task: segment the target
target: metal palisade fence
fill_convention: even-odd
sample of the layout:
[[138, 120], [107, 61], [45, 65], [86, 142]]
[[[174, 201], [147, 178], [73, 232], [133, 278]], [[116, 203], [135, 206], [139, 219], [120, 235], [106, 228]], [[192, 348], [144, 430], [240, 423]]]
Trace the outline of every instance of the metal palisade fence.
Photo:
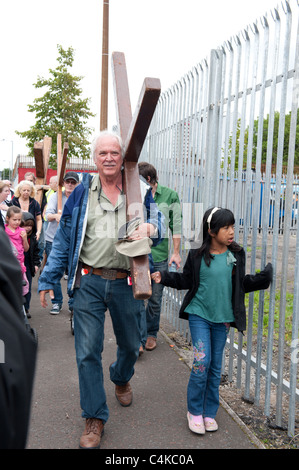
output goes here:
[[[160, 183], [176, 190], [180, 197], [183, 213], [182, 258], [184, 263], [189, 249], [198, 237], [203, 211], [214, 205], [232, 209], [236, 220], [236, 239], [244, 248], [247, 254], [246, 274], [262, 269], [271, 260], [275, 276], [269, 290], [250, 294], [247, 299], [247, 330], [244, 337], [231, 329], [223, 362], [223, 370], [249, 400], [254, 395], [254, 403], [263, 407], [267, 417], [274, 411], [277, 426], [281, 426], [284, 419], [288, 419], [288, 435], [294, 436], [296, 413], [298, 418], [299, 391], [297, 373], [299, 354], [298, 328], [299, 324], [299, 237], [298, 233], [299, 157], [299, 122], [298, 116], [299, 82], [298, 1], [294, 0], [282, 4], [230, 39], [198, 64], [161, 96], [140, 158], [156, 166]], [[165, 287], [162, 313], [185, 338], [190, 341], [188, 322], [178, 319], [178, 312], [184, 293]]]

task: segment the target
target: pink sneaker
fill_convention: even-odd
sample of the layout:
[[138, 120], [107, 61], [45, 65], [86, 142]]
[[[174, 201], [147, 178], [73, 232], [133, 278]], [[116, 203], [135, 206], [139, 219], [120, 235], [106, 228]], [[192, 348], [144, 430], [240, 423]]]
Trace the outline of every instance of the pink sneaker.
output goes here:
[[189, 428], [192, 432], [199, 434], [205, 434], [205, 426], [204, 424], [202, 415], [198, 416], [195, 416], [188, 412], [187, 415], [188, 422]]
[[204, 422], [205, 430], [208, 431], [216, 431], [218, 429], [218, 425], [215, 419], [207, 417], [204, 418]]

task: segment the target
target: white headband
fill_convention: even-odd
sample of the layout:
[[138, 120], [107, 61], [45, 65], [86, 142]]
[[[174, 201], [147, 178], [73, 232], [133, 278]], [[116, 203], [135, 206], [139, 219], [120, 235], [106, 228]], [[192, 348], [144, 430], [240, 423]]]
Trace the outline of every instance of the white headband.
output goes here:
[[217, 211], [221, 209], [217, 207], [214, 207], [210, 214], [209, 215], [208, 219], [207, 220], [208, 227], [210, 230], [210, 225], [212, 218], [213, 214]]

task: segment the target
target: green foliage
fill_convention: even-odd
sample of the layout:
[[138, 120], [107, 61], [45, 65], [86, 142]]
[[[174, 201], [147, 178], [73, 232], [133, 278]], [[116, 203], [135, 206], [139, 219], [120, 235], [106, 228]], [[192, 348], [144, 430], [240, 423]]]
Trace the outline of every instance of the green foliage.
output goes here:
[[[292, 337], [292, 328], [293, 306], [293, 300], [294, 294], [287, 292], [286, 295], [285, 323], [285, 339], [288, 345], [290, 344]], [[263, 323], [263, 336], [267, 337], [268, 333], [269, 319], [269, 311], [270, 293], [267, 289], [264, 293], [264, 300]], [[277, 290], [275, 294], [274, 321], [274, 339], [278, 339], [279, 335], [280, 299], [280, 294]], [[253, 318], [253, 333], [257, 334], [258, 321], [259, 313], [259, 291], [254, 291]], [[245, 304], [248, 312], [249, 299], [249, 295], [246, 294], [245, 299]]]
[[[236, 131], [236, 139], [235, 143], [233, 141], [232, 134], [229, 138], [229, 164], [232, 159], [233, 142], [235, 146], [235, 162], [234, 169], [237, 171], [240, 154], [240, 141], [241, 119], [238, 119]], [[277, 160], [280, 114], [277, 110], [274, 116], [274, 120], [272, 148], [272, 158], [271, 163], [275, 165]], [[285, 116], [284, 131], [283, 160], [283, 165], [287, 165], [288, 161], [288, 155], [290, 131], [291, 116], [291, 112]], [[261, 159], [262, 165], [266, 163], [268, 143], [269, 121], [269, 114], [263, 121], [263, 128], [262, 151]], [[254, 121], [253, 130], [253, 139], [252, 162], [252, 166], [255, 167], [257, 155], [258, 133], [259, 117]], [[297, 115], [296, 138], [294, 164], [295, 166], [299, 166], [299, 109]], [[247, 127], [244, 132], [243, 155], [243, 163], [242, 167], [246, 169], [249, 135], [249, 128]]]
[[[283, 157], [283, 165], [287, 165], [288, 161], [289, 141], [290, 134], [291, 112], [285, 116], [284, 134]], [[275, 164], [277, 160], [278, 145], [279, 129], [280, 113], [276, 110], [274, 117], [273, 140], [272, 159], [272, 163]], [[263, 129], [262, 152], [262, 163], [266, 163], [267, 151], [267, 142], [269, 127], [269, 115], [263, 120]], [[299, 144], [298, 146], [299, 138], [299, 109], [297, 113], [296, 140], [295, 151], [294, 165], [299, 165]], [[254, 125], [253, 150], [253, 161], [255, 162], [256, 158], [257, 146], [258, 120], [255, 120]]]
[[11, 170], [9, 168], [5, 168], [1, 171], [3, 172], [0, 172], [0, 177], [1, 175], [0, 179], [5, 180], [9, 180], [10, 178]]
[[93, 130], [87, 126], [88, 119], [94, 116], [89, 109], [89, 99], [81, 99], [82, 90], [79, 86], [80, 82], [83, 77], [73, 76], [69, 71], [73, 64], [74, 58], [74, 51], [71, 47], [65, 50], [59, 45], [57, 45], [59, 55], [57, 59], [59, 65], [54, 69], [49, 69], [50, 77], [47, 79], [39, 77], [34, 85], [36, 89], [47, 89], [44, 95], [35, 99], [32, 105], [28, 105], [29, 112], [35, 113], [36, 121], [34, 125], [27, 131], [21, 132], [16, 130], [16, 133], [27, 140], [27, 146], [29, 149], [29, 155], [33, 156], [33, 151], [34, 143], [38, 141], [42, 141], [45, 136], [52, 137], [52, 145], [49, 166], [56, 169], [57, 149], [57, 134], [61, 134], [62, 138], [62, 144], [67, 141], [69, 145], [69, 150], [68, 157], [78, 157], [85, 158], [89, 157], [89, 139], [90, 135]]

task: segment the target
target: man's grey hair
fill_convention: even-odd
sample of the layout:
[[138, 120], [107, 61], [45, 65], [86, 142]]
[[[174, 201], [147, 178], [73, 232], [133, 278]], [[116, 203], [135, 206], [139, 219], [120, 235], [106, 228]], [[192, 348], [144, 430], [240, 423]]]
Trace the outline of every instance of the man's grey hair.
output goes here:
[[108, 136], [113, 138], [117, 140], [118, 144], [120, 145], [122, 158], [124, 158], [124, 148], [122, 140], [120, 136], [115, 132], [104, 130], [95, 135], [92, 142], [91, 147], [91, 154], [94, 161], [95, 161], [95, 153], [99, 139], [103, 137]]

